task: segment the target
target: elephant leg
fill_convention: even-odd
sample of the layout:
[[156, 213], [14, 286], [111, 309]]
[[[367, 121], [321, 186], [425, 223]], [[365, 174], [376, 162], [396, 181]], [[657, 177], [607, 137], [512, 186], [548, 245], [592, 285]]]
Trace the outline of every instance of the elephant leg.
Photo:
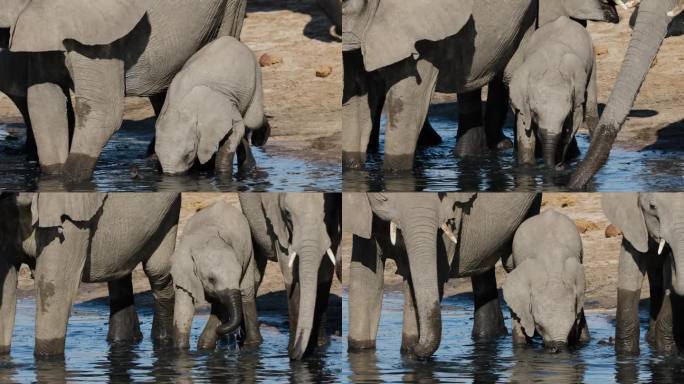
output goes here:
[[376, 72], [368, 75], [368, 105], [371, 115], [371, 122], [372, 126], [366, 149], [367, 153], [375, 153], [379, 152], [380, 146], [381, 122], [383, 109], [386, 99], [386, 88], [384, 82]]
[[488, 93], [485, 112], [485, 130], [488, 148], [494, 150], [504, 150], [512, 148], [512, 143], [503, 133], [503, 127], [505, 123], [509, 108], [509, 92], [501, 77], [497, 77], [488, 84]]
[[38, 83], [29, 87], [27, 93], [27, 103], [32, 130], [36, 145], [41, 171], [45, 174], [56, 174], [60, 173], [69, 153], [69, 131], [68, 110], [69, 100], [59, 85], [52, 83]]
[[420, 132], [417, 145], [420, 147], [432, 146], [436, 146], [442, 143], [442, 139], [432, 126], [428, 118], [426, 118], [422, 128]]
[[[150, 95], [149, 99], [154, 111], [156, 118], [160, 115], [162, 109], [165, 102], [166, 96], [166, 90], [159, 93], [151, 96]], [[150, 143], [146, 152], [147, 158], [155, 154], [156, 137], [153, 137]]]
[[648, 342], [655, 343], [655, 338], [656, 320], [660, 314], [665, 296], [665, 292], [663, 274], [663, 256], [649, 255], [649, 263], [647, 271], [650, 295], [649, 304], [649, 324], [646, 338]]
[[225, 310], [221, 304], [211, 303], [211, 311], [206, 324], [198, 340], [198, 344], [197, 346], [198, 350], [215, 350], [219, 335], [217, 329], [228, 317]]
[[380, 317], [383, 296], [384, 262], [380, 256], [378, 247], [374, 239], [365, 239], [354, 235], [353, 239], [352, 258], [350, 266], [349, 299], [349, 324], [348, 345], [349, 351], [355, 351], [375, 348], [375, 343]]
[[65, 337], [69, 315], [76, 296], [85, 263], [90, 236], [90, 228], [82, 228], [67, 219], [62, 225], [61, 234], [57, 227], [37, 229], [37, 244], [40, 254], [36, 261], [35, 279], [36, 291], [36, 322], [34, 355], [39, 358], [55, 356], [64, 354]]
[[676, 352], [677, 348], [675, 341], [673, 330], [673, 318], [671, 293], [667, 292], [663, 299], [661, 307], [655, 322], [654, 339], [655, 348], [658, 352], [667, 354]]
[[460, 157], [478, 156], [484, 153], [487, 148], [487, 141], [484, 124], [482, 118], [482, 112], [481, 89], [477, 90], [458, 94], [459, 118], [455, 154]]
[[579, 336], [578, 341], [580, 345], [585, 344], [590, 341], [590, 335], [589, 331], [588, 326], [584, 312], [584, 309], [582, 309], [580, 314], [578, 327], [579, 329]]
[[256, 304], [254, 297], [249, 300], [243, 296], [242, 306], [243, 308], [243, 322], [244, 336], [243, 346], [247, 347], [256, 346], [262, 343], [263, 339], [260, 333]]
[[342, 160], [344, 169], [363, 169], [366, 159], [366, 155], [373, 125], [373, 108], [371, 104], [373, 98], [368, 94], [372, 91], [368, 88], [372, 85], [369, 73], [365, 71], [363, 64], [363, 58], [360, 50], [343, 52], [344, 83], [343, 90], [342, 123]]
[[528, 339], [519, 320], [515, 318], [512, 313], [512, 340], [514, 346], [522, 346], [527, 345]]
[[5, 254], [0, 260], [0, 277], [2, 280], [0, 284], [1, 293], [0, 300], [0, 355], [6, 354], [10, 352], [11, 346], [13, 328], [15, 320], [16, 308], [16, 293], [18, 278], [18, 266], [11, 262]]
[[253, 172], [256, 168], [256, 162], [252, 153], [250, 143], [246, 138], [241, 138], [241, 144], [237, 148], [237, 152], [238, 174], [247, 175]]
[[403, 283], [403, 294], [404, 298], [403, 313], [403, 326], [402, 333], [401, 354], [412, 354], [413, 348], [419, 339], [418, 322], [415, 304], [413, 298], [413, 294], [411, 285], [409, 281], [405, 279]]
[[310, 342], [315, 341], [318, 347], [321, 347], [328, 344], [329, 339], [326, 331], [327, 321], [327, 312], [333, 275], [333, 271], [331, 269], [329, 279], [322, 281], [320, 281], [317, 287], [316, 302], [314, 318], [314, 326], [313, 331], [317, 333], [310, 336]]
[[475, 311], [474, 322], [472, 336], [475, 341], [489, 341], [503, 335], [507, 334], [504, 322], [496, 283], [495, 270], [493, 268], [481, 274], [472, 276], [471, 280], [473, 288]]
[[231, 152], [229, 140], [225, 140], [220, 146], [215, 156], [215, 162], [214, 166], [216, 174], [222, 177], [228, 178], [232, 177], [233, 171], [233, 167], [235, 152]]
[[76, 127], [69, 155], [63, 169], [63, 176], [67, 182], [74, 182], [86, 180], [90, 178], [102, 150], [112, 135], [120, 128], [123, 118], [125, 85], [124, 80], [124, 64], [122, 60], [116, 59], [93, 59], [75, 51], [70, 51], [67, 55], [71, 70], [76, 98], [75, 110], [76, 114]]
[[415, 63], [411, 60], [406, 60], [389, 67], [391, 77], [386, 80], [388, 84], [393, 84], [389, 89], [387, 94], [388, 122], [385, 133], [384, 166], [385, 170], [409, 170], [413, 169], [416, 148], [420, 132], [426, 119], [430, 102], [436, 86], [438, 70], [433, 64], [425, 60], [420, 60]]
[[616, 325], [615, 348], [617, 353], [634, 354], [639, 354], [639, 339], [640, 327], [638, 309], [642, 284], [645, 270], [641, 263], [642, 255], [623, 239], [621, 252], [619, 258], [618, 287], [616, 319]]
[[122, 278], [108, 282], [110, 308], [109, 329], [107, 339], [109, 343], [117, 343], [136, 342], [142, 339], [139, 322], [134, 303], [134, 297], [131, 274]]

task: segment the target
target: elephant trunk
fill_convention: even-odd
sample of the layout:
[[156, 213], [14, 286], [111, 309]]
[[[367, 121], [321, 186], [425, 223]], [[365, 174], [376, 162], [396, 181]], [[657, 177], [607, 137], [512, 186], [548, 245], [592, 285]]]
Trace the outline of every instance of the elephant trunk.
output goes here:
[[670, 247], [672, 250], [674, 263], [672, 273], [672, 288], [675, 293], [680, 296], [684, 296], [684, 224], [678, 228], [671, 231], [672, 239], [669, 243]]
[[568, 347], [568, 346], [567, 342], [563, 341], [552, 341], [546, 342], [545, 340], [544, 345], [545, 349], [549, 352], [553, 353], [557, 353], [565, 351], [567, 351]]
[[640, 88], [663, 41], [666, 36], [671, 19], [666, 13], [675, 6], [677, 0], [649, 0], [641, 3], [629, 46], [624, 59], [620, 72], [600, 120], [586, 157], [572, 176], [569, 183], [570, 189], [581, 189], [606, 161], [614, 141], [628, 115]]
[[554, 168], [556, 165], [556, 155], [559, 147], [559, 143], [561, 138], [561, 134], [552, 134], [551, 133], [543, 135], [544, 139], [542, 145], [544, 162], [546, 167], [550, 169]]
[[436, 213], [434, 209], [426, 208], [416, 208], [409, 212], [412, 225], [402, 229], [407, 250], [415, 304], [418, 320], [419, 340], [413, 347], [413, 353], [419, 358], [428, 358], [438, 349], [441, 338], [441, 312], [437, 273], [437, 257], [436, 253], [437, 231], [438, 226]]
[[243, 319], [242, 306], [242, 295], [240, 289], [228, 289], [217, 294], [218, 299], [225, 308], [229, 316], [227, 320], [217, 328], [217, 332], [219, 335], [223, 335], [234, 332], [241, 324]]
[[294, 360], [300, 360], [306, 352], [311, 336], [316, 308], [318, 283], [318, 273], [322, 258], [323, 252], [320, 248], [320, 241], [313, 239], [303, 239], [298, 256], [299, 257], [298, 270], [300, 291], [298, 313], [295, 336], [294, 341], [289, 352], [290, 358]]

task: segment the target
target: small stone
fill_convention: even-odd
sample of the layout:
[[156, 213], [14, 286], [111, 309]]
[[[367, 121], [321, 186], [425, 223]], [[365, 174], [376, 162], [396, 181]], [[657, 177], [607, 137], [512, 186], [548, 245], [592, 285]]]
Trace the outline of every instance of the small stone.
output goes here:
[[330, 65], [322, 65], [317, 68], [315, 74], [316, 72], [316, 77], [323, 78], [327, 77], [332, 73], [333, 69]]
[[578, 219], [574, 221], [576, 222], [575, 223], [578, 231], [582, 234], [586, 233], [588, 231], [595, 230], [599, 228], [597, 224], [585, 219]]
[[259, 64], [262, 68], [263, 67], [269, 66], [281, 63], [283, 62], [283, 58], [276, 55], [271, 55], [267, 53], [265, 53], [260, 56], [259, 60]]
[[605, 236], [606, 238], [610, 238], [618, 236], [622, 234], [620, 228], [613, 224], [611, 224], [606, 227], [605, 232]]
[[598, 56], [604, 55], [609, 53], [609, 49], [606, 47], [602, 46], [596, 47], [598, 46], [594, 46], [594, 50], [597, 57]]

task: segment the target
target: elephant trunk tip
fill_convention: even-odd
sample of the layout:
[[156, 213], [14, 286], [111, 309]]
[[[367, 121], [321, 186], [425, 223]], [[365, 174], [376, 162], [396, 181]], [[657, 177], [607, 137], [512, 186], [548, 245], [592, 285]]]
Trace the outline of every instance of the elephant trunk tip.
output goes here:
[[311, 332], [311, 328], [302, 328], [297, 330], [295, 340], [289, 352], [289, 356], [291, 360], [301, 360], [306, 352], [309, 343]]
[[568, 343], [563, 341], [549, 341], [551, 342], [546, 342], [544, 343], [545, 347], [546, 350], [551, 353], [558, 353], [562, 352], [567, 351], [568, 347]]
[[226, 309], [229, 315], [229, 319], [218, 327], [216, 331], [221, 336], [234, 332], [241, 325], [243, 317], [242, 310], [242, 302], [241, 291], [238, 289], [228, 289], [217, 294], [221, 303]]

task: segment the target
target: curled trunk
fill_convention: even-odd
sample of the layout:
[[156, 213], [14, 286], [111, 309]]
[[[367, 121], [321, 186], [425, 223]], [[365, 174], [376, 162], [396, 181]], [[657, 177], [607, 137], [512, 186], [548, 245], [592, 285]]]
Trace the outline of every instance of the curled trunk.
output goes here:
[[219, 301], [225, 308], [230, 318], [217, 328], [217, 332], [220, 336], [234, 332], [241, 325], [243, 317], [242, 310], [242, 306], [241, 291], [237, 289], [228, 289], [217, 294]]
[[314, 240], [304, 240], [300, 251], [298, 255], [299, 261], [298, 266], [300, 291], [297, 324], [294, 341], [289, 352], [290, 358], [297, 361], [303, 357], [307, 349], [314, 324], [313, 324], [316, 307], [316, 302], [318, 283], [318, 272], [322, 257], [318, 241]]

